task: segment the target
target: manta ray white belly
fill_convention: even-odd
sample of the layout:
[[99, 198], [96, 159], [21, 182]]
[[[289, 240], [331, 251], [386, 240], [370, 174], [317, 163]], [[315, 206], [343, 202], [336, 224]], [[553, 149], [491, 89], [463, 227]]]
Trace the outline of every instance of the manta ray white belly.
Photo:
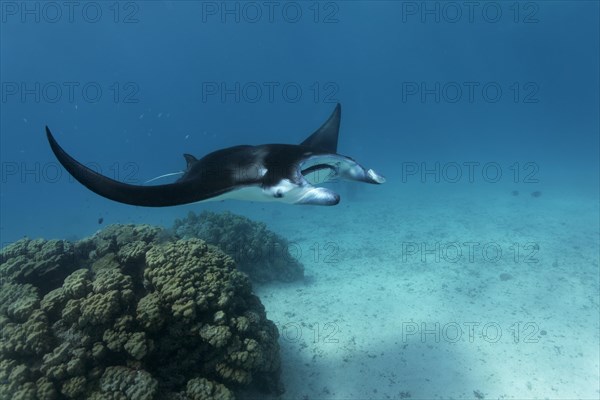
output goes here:
[[282, 179], [278, 184], [270, 187], [264, 188], [258, 185], [248, 186], [233, 190], [218, 196], [199, 202], [216, 201], [226, 200], [230, 199], [246, 201], [269, 202], [280, 202], [288, 204], [334, 205], [339, 202], [339, 195], [329, 189], [307, 185], [301, 185], [295, 184], [288, 179]]

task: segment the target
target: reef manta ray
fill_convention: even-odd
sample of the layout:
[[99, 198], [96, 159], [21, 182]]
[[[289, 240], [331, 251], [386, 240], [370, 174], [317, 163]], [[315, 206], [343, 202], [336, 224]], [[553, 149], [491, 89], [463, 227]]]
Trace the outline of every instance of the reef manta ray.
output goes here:
[[330, 189], [313, 185], [339, 178], [375, 184], [385, 183], [385, 178], [371, 169], [366, 169], [351, 158], [337, 154], [337, 147], [342, 105], [337, 104], [334, 111], [324, 124], [299, 145], [286, 144], [240, 145], [215, 151], [199, 159], [189, 154], [183, 154], [188, 166], [175, 183], [156, 185], [133, 185], [117, 181], [100, 174], [80, 163], [62, 149], [46, 126], [46, 132], [50, 147], [61, 164], [76, 180], [100, 196], [125, 204], [150, 207], [166, 207], [211, 200], [234, 199], [256, 201], [278, 201], [293, 204], [318, 205], [337, 205], [341, 196]]

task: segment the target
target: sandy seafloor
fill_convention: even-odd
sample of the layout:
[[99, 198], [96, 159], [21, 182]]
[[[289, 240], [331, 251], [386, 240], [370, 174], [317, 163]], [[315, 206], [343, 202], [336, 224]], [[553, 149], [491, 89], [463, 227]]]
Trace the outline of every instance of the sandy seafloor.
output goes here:
[[[281, 331], [283, 378], [286, 388], [285, 399], [599, 399], [599, 304], [598, 299], [599, 239], [597, 199], [574, 195], [559, 189], [550, 189], [535, 199], [530, 193], [535, 189], [520, 190], [519, 196], [512, 196], [508, 191], [466, 192], [437, 188], [376, 199], [352, 199], [331, 213], [332, 224], [325, 215], [332, 210], [301, 211], [303, 216], [292, 223], [277, 223], [277, 229], [301, 248], [307, 279], [304, 283], [256, 287], [256, 292]], [[409, 256], [412, 243], [435, 252]], [[479, 242], [470, 261], [467, 242]], [[451, 251], [460, 242], [464, 257], [459, 258]], [[441, 247], [436, 258], [435, 243], [452, 245]], [[486, 260], [480, 251], [486, 243], [488, 251]], [[496, 262], [495, 249], [501, 249], [502, 254]], [[320, 256], [315, 257], [315, 246], [320, 246]]]
[[[519, 196], [511, 196], [511, 186], [407, 185], [399, 192], [391, 185], [367, 186], [355, 184], [341, 188], [342, 203], [335, 207], [310, 207], [238, 202], [209, 203], [160, 210], [117, 206], [89, 193], [90, 206], [114, 210], [105, 214], [105, 223], [128, 222], [170, 225], [175, 217], [184, 217], [188, 211], [227, 210], [266, 222], [269, 228], [291, 240], [290, 250], [305, 264], [305, 282], [253, 285], [269, 315], [281, 331], [282, 378], [286, 389], [284, 399], [600, 399], [599, 378], [599, 208], [597, 192], [577, 193], [558, 186], [544, 188], [540, 197], [530, 196], [537, 187], [518, 186]], [[80, 230], [81, 218], [59, 227], [68, 232]], [[479, 243], [470, 260], [468, 243]], [[456, 244], [460, 244], [463, 257], [457, 257]], [[481, 253], [487, 244], [487, 260]], [[427, 250], [422, 261], [420, 248]]]

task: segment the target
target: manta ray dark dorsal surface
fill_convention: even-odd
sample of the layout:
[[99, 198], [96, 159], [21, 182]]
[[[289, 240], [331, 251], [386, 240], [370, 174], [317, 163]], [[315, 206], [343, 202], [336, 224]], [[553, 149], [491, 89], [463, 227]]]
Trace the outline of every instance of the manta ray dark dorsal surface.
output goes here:
[[52, 150], [56, 157], [63, 166], [76, 180], [95, 193], [111, 200], [126, 204], [150, 207], [164, 207], [185, 204], [200, 201], [210, 197], [195, 189], [192, 185], [181, 183], [176, 183], [164, 185], [146, 186], [126, 184], [112, 179], [100, 174], [80, 163], [63, 150], [56, 141], [49, 128], [46, 126], [46, 134]]
[[93, 192], [108, 199], [131, 205], [151, 207], [165, 207], [205, 201], [232, 199], [256, 201], [277, 201], [292, 204], [317, 205], [337, 205], [341, 197], [330, 189], [312, 186], [322, 180], [317, 178], [319, 174], [330, 180], [336, 177], [362, 182], [380, 184], [386, 180], [371, 169], [366, 169], [352, 159], [336, 153], [342, 107], [338, 103], [333, 112], [324, 124], [299, 145], [287, 144], [240, 145], [214, 151], [199, 159], [190, 154], [184, 154], [186, 169], [178, 181], [169, 184], [149, 186], [125, 184], [100, 174], [87, 167], [68, 154], [57, 142], [47, 126], [46, 135], [53, 153], [66, 170], [79, 182]]

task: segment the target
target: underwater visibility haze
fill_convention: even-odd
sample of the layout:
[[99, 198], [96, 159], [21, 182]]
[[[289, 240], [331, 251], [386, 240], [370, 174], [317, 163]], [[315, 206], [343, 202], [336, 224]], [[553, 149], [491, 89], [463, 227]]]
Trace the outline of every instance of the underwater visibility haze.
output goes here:
[[63, 1], [0, 1], [0, 399], [22, 399], [599, 399], [600, 391], [600, 3], [592, 1], [472, 2], [432, 1]]

